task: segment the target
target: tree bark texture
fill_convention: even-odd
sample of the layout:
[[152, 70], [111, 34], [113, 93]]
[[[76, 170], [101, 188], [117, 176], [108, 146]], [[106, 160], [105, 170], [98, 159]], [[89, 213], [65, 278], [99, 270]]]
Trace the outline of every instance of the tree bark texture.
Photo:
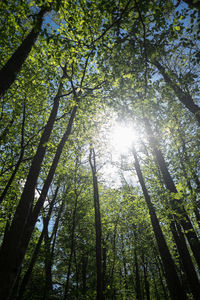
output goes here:
[[97, 294], [96, 299], [98, 300], [102, 300], [103, 298], [103, 294], [102, 273], [102, 254], [101, 243], [102, 235], [101, 224], [100, 207], [99, 202], [98, 183], [96, 173], [96, 163], [95, 152], [93, 148], [90, 151], [89, 160], [92, 172], [93, 182], [94, 201], [95, 215], [95, 221], [96, 241], [96, 260], [97, 280]]

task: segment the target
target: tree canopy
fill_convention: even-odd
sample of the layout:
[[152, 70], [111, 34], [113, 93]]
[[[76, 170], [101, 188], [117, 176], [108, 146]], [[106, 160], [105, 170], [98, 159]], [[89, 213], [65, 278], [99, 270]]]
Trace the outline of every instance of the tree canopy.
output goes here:
[[0, 27], [0, 154], [0, 241], [0, 300], [39, 299], [107, 299], [168, 300], [200, 299], [200, 181], [199, 177], [200, 97], [199, 81], [200, 45], [200, 6], [197, 0], [166, 1], [156, 0], [29, 0], [2, 1], [0, 5], [1, 22]]

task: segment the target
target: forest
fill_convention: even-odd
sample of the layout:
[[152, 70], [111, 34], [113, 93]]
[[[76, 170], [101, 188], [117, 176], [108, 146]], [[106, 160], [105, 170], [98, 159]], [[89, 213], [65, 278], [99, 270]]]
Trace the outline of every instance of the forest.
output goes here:
[[7, 300], [164, 300], [200, 300], [200, 171], [199, 167], [200, 109], [200, 0], [1, 0], [0, 5], [0, 232], [0, 300]]

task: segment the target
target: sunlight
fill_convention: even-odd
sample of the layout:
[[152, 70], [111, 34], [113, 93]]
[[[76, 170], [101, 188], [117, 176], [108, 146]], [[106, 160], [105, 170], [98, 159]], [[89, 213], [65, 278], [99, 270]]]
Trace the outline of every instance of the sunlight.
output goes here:
[[120, 155], [127, 154], [131, 151], [131, 147], [133, 144], [133, 143], [137, 141], [138, 137], [136, 132], [134, 128], [129, 124], [123, 124], [117, 123], [111, 130], [110, 134], [111, 144], [111, 145], [115, 152]]

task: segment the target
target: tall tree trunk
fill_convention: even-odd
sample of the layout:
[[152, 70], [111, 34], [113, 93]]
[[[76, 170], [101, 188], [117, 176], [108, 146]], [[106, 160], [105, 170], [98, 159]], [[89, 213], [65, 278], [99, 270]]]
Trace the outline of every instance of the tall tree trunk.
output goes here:
[[162, 263], [159, 259], [159, 257], [156, 252], [156, 258], [157, 260], [158, 258], [158, 262], [156, 259], [156, 264], [158, 270], [160, 282], [162, 287], [164, 299], [167, 300], [168, 300], [169, 297], [168, 296], [167, 290], [163, 281], [163, 277], [161, 271], [162, 265]]
[[103, 242], [103, 250], [102, 248], [103, 256], [103, 265], [102, 270], [103, 268], [102, 273], [102, 287], [104, 293], [106, 289], [106, 270], [107, 256], [107, 252], [106, 243]]
[[178, 276], [176, 270], [175, 265], [170, 253], [167, 245], [161, 228], [154, 208], [147, 190], [141, 170], [136, 151], [133, 147], [133, 153], [135, 161], [135, 167], [138, 178], [148, 207], [152, 225], [155, 236], [160, 254], [163, 264], [166, 276], [166, 279], [167, 283], [172, 299], [187, 299], [187, 297], [182, 287]]
[[37, 259], [40, 248], [43, 240], [44, 234], [44, 230], [43, 230], [40, 235], [39, 239], [35, 248], [30, 262], [27, 270], [24, 276], [20, 285], [18, 294], [17, 299], [18, 300], [24, 299], [23, 298], [24, 293], [26, 289], [26, 288], [31, 276], [33, 268]]
[[124, 243], [123, 234], [121, 234], [121, 249], [122, 257], [123, 265], [124, 273], [123, 271], [124, 277], [123, 275], [125, 284], [125, 289], [128, 290], [127, 275], [128, 273], [126, 263], [126, 256]]
[[196, 104], [195, 104], [193, 99], [190, 94], [185, 92], [181, 89], [177, 83], [172, 80], [165, 69], [160, 63], [158, 60], [152, 58], [151, 63], [156, 66], [158, 70], [162, 75], [165, 81], [171, 88], [174, 92], [177, 97], [180, 101], [195, 117], [199, 125], [200, 125], [200, 107]]
[[95, 152], [93, 148], [91, 148], [90, 151], [89, 160], [92, 172], [93, 182], [94, 201], [95, 215], [95, 221], [96, 241], [96, 260], [97, 280], [97, 294], [96, 298], [97, 300], [101, 300], [105, 297], [103, 297], [102, 280], [102, 255], [101, 242], [102, 236], [101, 221], [100, 208], [99, 201], [98, 182], [96, 172], [96, 161]]
[[134, 256], [135, 272], [135, 279], [136, 295], [136, 299], [138, 300], [142, 300], [141, 288], [140, 279], [139, 269], [138, 264], [138, 260], [136, 248], [134, 250]]
[[30, 214], [26, 224], [26, 228], [25, 228], [21, 243], [21, 251], [19, 251], [17, 259], [17, 263], [21, 265], [22, 262], [31, 237], [33, 231], [39, 214], [42, 208], [46, 198], [47, 194], [55, 173], [57, 165], [59, 161], [64, 146], [71, 132], [72, 127], [75, 116], [77, 110], [77, 106], [75, 106], [69, 119], [67, 128], [58, 146], [51, 166], [43, 187], [39, 198], [31, 214]]
[[69, 286], [69, 282], [71, 270], [72, 260], [75, 249], [75, 241], [74, 237], [75, 233], [76, 220], [76, 216], [78, 200], [78, 195], [79, 194], [75, 193], [76, 194], [75, 198], [74, 211], [73, 209], [72, 222], [71, 237], [70, 254], [68, 263], [67, 276], [65, 286], [64, 298], [62, 299], [66, 300], [67, 298]]
[[119, 213], [117, 219], [118, 220], [116, 220], [114, 228], [113, 237], [112, 247], [113, 253], [113, 260], [110, 273], [109, 280], [110, 285], [112, 293], [112, 299], [115, 299], [115, 288], [113, 284], [114, 280], [114, 275], [116, 259], [117, 254], [116, 247], [117, 232], [117, 228], [119, 219]]
[[[179, 217], [176, 218], [181, 225], [183, 229], [189, 243], [194, 256], [200, 270], [200, 243], [197, 236], [192, 224], [186, 212], [181, 199], [180, 198], [179, 203], [178, 203], [176, 199], [171, 199], [170, 202], [171, 206], [175, 213], [177, 213]], [[157, 142], [155, 138], [151, 129], [149, 121], [145, 118], [145, 123], [146, 127], [149, 137], [150, 142], [152, 146], [155, 157], [158, 165], [162, 174], [164, 182], [166, 187], [171, 193], [175, 193], [176, 194], [178, 193], [175, 185], [171, 176], [169, 172], [165, 161], [161, 151], [157, 148]]]
[[48, 141], [53, 128], [54, 123], [56, 119], [62, 87], [62, 83], [60, 83], [57, 94], [54, 99], [54, 104], [47, 123], [45, 127], [44, 131], [41, 137], [37, 150], [32, 162], [23, 191], [12, 222], [10, 228], [4, 236], [3, 242], [0, 251], [0, 279], [1, 283], [0, 290], [0, 298], [5, 300], [9, 299], [9, 295], [12, 293], [12, 289], [15, 283], [21, 264], [27, 248], [21, 247], [21, 243], [24, 239], [25, 232], [32, 208], [34, 200], [35, 190], [43, 159], [45, 155], [46, 149], [46, 145]]
[[22, 280], [19, 290], [17, 300], [21, 300], [22, 299], [27, 285], [30, 279], [31, 274], [39, 252], [45, 233], [48, 229], [50, 218], [53, 208], [54, 205], [56, 200], [59, 187], [57, 187], [53, 198], [50, 204], [47, 216], [44, 220], [44, 224], [43, 229], [41, 233], [38, 241], [34, 251], [28, 268]]
[[43, 17], [47, 10], [46, 8], [42, 8], [37, 16], [37, 20], [35, 25], [34, 26], [31, 31], [23, 41], [4, 66], [0, 71], [0, 98], [2, 97], [12, 84], [15, 80], [22, 67], [22, 66], [29, 54], [31, 50], [34, 45], [37, 38], [40, 32], [42, 25], [43, 21]]
[[88, 254], [83, 254], [81, 261], [82, 263], [82, 292], [84, 296], [86, 293], [86, 289], [87, 285], [86, 287], [87, 272], [88, 256]]
[[148, 278], [146, 264], [145, 260], [144, 253], [142, 253], [142, 261], [143, 265], [144, 279], [144, 283], [145, 289], [146, 299], [149, 300], [150, 300], [150, 291]]
[[180, 258], [180, 263], [184, 273], [186, 276], [188, 284], [189, 284], [190, 290], [193, 295], [194, 299], [198, 300], [199, 299], [200, 291], [200, 287], [198, 278], [189, 252], [187, 246], [184, 235], [181, 229], [179, 224], [174, 221], [171, 221], [170, 225], [174, 240], [176, 244]]

